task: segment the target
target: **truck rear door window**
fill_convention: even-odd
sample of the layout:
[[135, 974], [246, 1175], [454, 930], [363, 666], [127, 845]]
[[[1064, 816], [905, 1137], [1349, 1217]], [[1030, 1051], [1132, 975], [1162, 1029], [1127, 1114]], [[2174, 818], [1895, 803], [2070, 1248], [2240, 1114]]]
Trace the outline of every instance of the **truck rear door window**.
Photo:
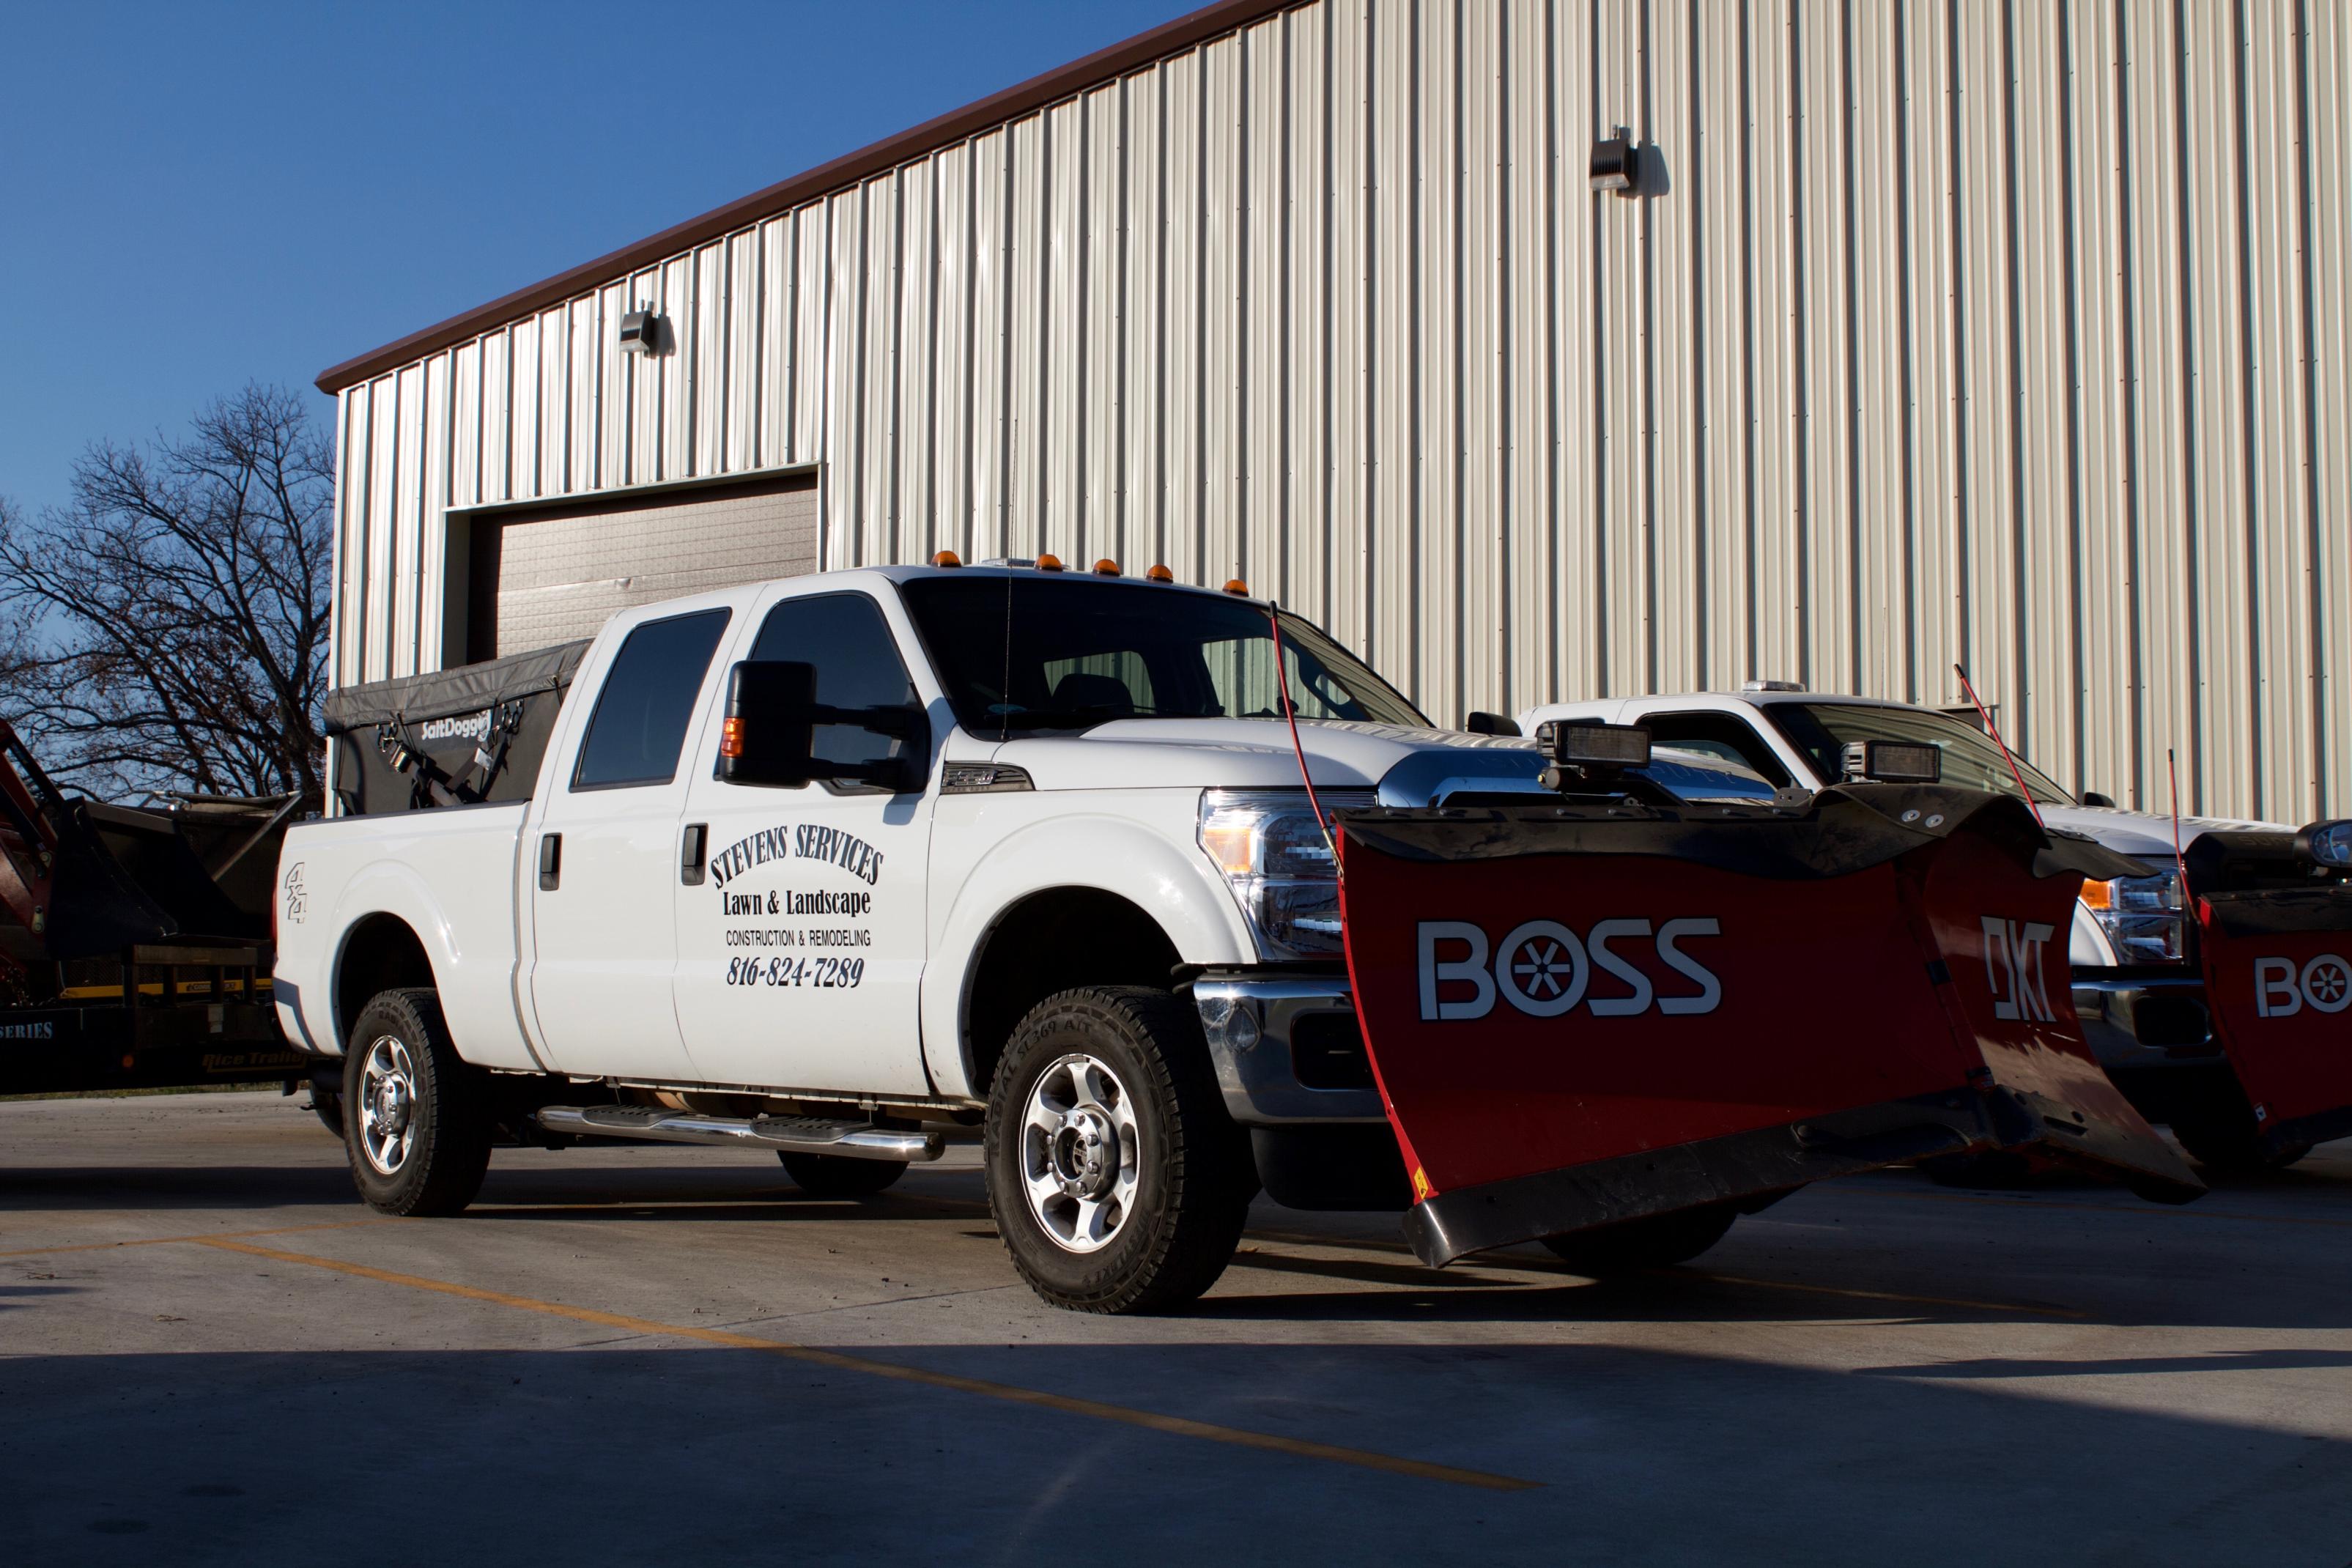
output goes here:
[[628, 633], [605, 678], [583, 740], [571, 788], [575, 790], [666, 784], [674, 778], [682, 744], [704, 678], [731, 612], [722, 608], [646, 622]]

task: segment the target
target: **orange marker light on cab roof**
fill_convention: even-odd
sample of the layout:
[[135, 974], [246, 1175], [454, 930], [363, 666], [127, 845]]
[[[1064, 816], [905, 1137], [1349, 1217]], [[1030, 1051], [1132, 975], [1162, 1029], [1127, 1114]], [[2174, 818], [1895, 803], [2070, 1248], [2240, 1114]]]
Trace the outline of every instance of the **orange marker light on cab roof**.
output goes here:
[[1040, 554], [1035, 560], [1035, 568], [1041, 571], [1056, 572], [1064, 571], [1064, 564], [1058, 557], [1049, 552]]
[[1145, 576], [1147, 580], [1155, 583], [1172, 583], [1174, 580], [1172, 572], [1163, 564], [1154, 564], [1147, 570]]
[[1108, 576], [1118, 576], [1120, 573], [1118, 563], [1109, 558], [1103, 558], [1097, 561], [1092, 569], [1094, 574]]
[[719, 753], [722, 757], [740, 758], [743, 753], [745, 721], [740, 716], [730, 716], [723, 721]]
[[1236, 578], [1228, 581], [1223, 586], [1223, 591], [1231, 595], [1246, 596], [1248, 593], [1247, 585], [1242, 579]]
[[935, 553], [930, 563], [936, 567], [948, 568], [961, 567], [963, 563], [955, 551], [943, 549]]

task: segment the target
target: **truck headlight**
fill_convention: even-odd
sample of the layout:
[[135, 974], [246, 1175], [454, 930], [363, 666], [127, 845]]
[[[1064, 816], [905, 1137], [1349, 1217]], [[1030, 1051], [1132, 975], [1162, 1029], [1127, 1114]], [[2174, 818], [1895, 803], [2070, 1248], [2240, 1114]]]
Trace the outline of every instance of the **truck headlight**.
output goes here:
[[[1276, 959], [1334, 956], [1342, 951], [1337, 871], [1330, 847], [1302, 791], [1212, 791], [1203, 792], [1199, 815], [1198, 840], [1231, 887], [1264, 956]], [[1370, 792], [1318, 790], [1325, 810], [1370, 805], [1376, 798]]]
[[2119, 964], [2180, 963], [2187, 957], [2185, 909], [2177, 869], [2168, 869], [2153, 876], [2084, 882], [2080, 897], [2112, 944]]

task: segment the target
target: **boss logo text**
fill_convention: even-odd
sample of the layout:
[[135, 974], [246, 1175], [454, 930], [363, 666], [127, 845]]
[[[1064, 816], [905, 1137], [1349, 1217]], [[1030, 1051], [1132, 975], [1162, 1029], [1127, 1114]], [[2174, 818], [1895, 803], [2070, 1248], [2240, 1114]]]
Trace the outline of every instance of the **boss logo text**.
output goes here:
[[[1423, 1021], [1465, 1021], [1491, 1014], [1498, 998], [1530, 1017], [1559, 1017], [1581, 1004], [1595, 1017], [1632, 1016], [1652, 1011], [1669, 1016], [1706, 1015], [1721, 1005], [1719, 977], [1677, 945], [1691, 939], [1720, 935], [1719, 921], [1711, 916], [1669, 920], [1654, 927], [1647, 919], [1602, 920], [1580, 937], [1566, 925], [1547, 919], [1525, 921], [1491, 944], [1486, 930], [1470, 921], [1420, 921], [1417, 945], [1420, 1015]], [[1650, 941], [1658, 963], [1690, 982], [1695, 989], [1659, 995], [1650, 976], [1612, 947], [1612, 942]], [[1596, 971], [1611, 978], [1608, 993], [1589, 994]]]

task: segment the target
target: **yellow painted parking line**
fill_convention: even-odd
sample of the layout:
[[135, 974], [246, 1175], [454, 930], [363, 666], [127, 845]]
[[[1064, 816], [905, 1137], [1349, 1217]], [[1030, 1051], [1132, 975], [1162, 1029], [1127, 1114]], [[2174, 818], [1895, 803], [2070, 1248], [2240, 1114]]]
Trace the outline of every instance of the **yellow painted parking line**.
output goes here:
[[1167, 1434], [1490, 1490], [1517, 1491], [1538, 1488], [1541, 1482], [1215, 1424], [716, 1329], [677, 1325], [257, 1246], [220, 1237], [188, 1238], [221, 1250], [306, 1266], [344, 1275], [642, 1335], [685, 1339], [729, 1348], [763, 1352], [814, 1365], [1099, 1419]]
[[1874, 1188], [1858, 1184], [1840, 1191], [1864, 1193], [1900, 1199], [2045, 1210], [2070, 1210], [2128, 1215], [2155, 1215], [2352, 1229], [2352, 1218], [2251, 1213], [2205, 1205], [2198, 1201], [2186, 1205], [2154, 1204], [2143, 1202], [2105, 1204], [2029, 1197], [2008, 1197], [1980, 1194], [1908, 1191], [1892, 1188]]
[[2084, 1311], [2055, 1306], [2001, 1302], [1820, 1285], [1798, 1281], [1769, 1279], [1679, 1268], [1666, 1268], [1643, 1271], [1656, 1278], [1694, 1278], [1729, 1285], [1881, 1301], [2012, 1314], [2086, 1320], [2092, 1315]]
[[267, 1237], [380, 1225], [405, 1223], [396, 1216], [376, 1215], [362, 1219], [253, 1230], [125, 1239], [0, 1251], [0, 1258], [39, 1257], [59, 1254], [110, 1250], [114, 1248], [204, 1243], [226, 1239]]

